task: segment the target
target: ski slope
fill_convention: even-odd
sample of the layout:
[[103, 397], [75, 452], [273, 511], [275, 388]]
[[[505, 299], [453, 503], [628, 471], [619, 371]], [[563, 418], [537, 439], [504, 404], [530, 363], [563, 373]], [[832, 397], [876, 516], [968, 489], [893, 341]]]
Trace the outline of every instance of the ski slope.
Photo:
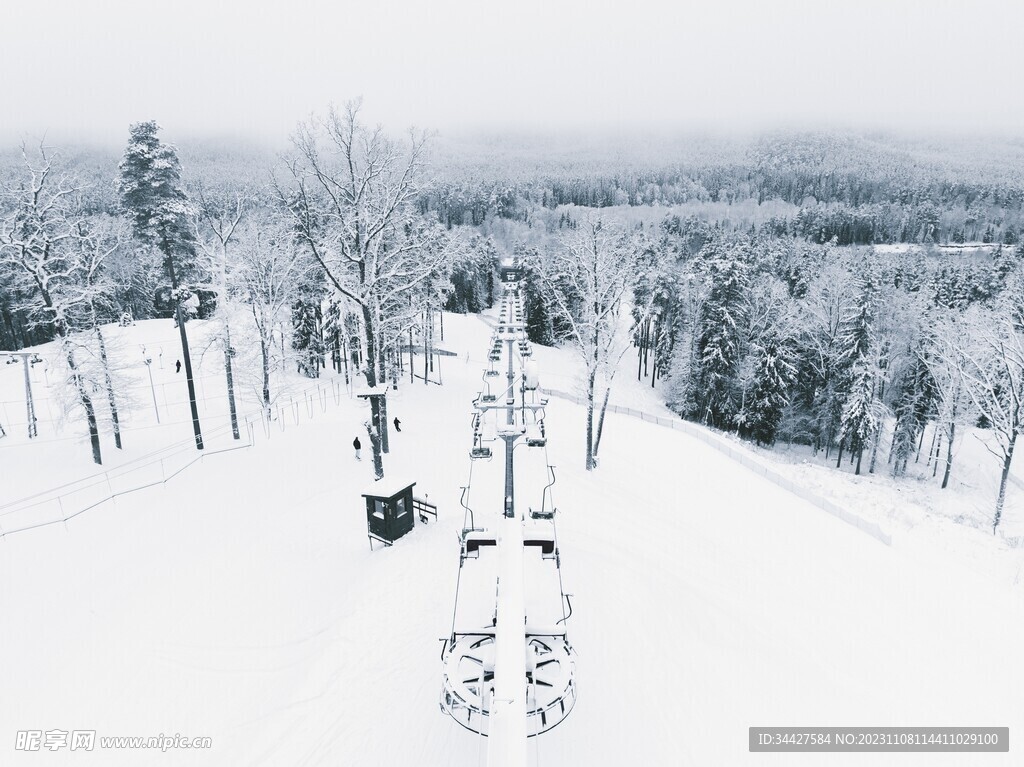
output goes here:
[[[389, 401], [389, 416], [402, 419], [385, 471], [417, 480], [416, 494], [439, 505], [439, 522], [416, 529], [390, 549], [369, 551], [361, 493], [372, 477], [372, 461], [355, 462], [350, 443], [367, 416], [359, 400], [347, 400], [245, 449], [199, 462], [168, 483], [134, 493], [61, 524], [8, 536], [0, 542], [0, 765], [480, 765], [487, 746], [438, 710], [441, 642], [451, 624], [461, 525], [460, 488], [469, 479], [470, 402], [478, 386], [490, 328], [477, 318], [445, 316], [446, 347], [471, 357], [443, 360], [443, 387], [404, 383]], [[535, 766], [788, 764], [1011, 765], [1021, 762], [1013, 739], [1024, 731], [1024, 608], [1020, 591], [953, 564], [916, 557], [880, 543], [788, 494], [686, 434], [609, 414], [597, 472], [583, 470], [584, 410], [553, 398], [547, 412], [548, 453], [559, 474], [554, 488], [566, 590], [574, 595], [569, 637], [577, 651], [578, 702], [566, 722], [528, 744]], [[757, 725], [995, 725], [1011, 727], [1010, 754], [830, 754], [826, 759], [747, 753], [747, 727]], [[129, 749], [24, 753], [11, 749], [17, 729], [96, 729], [98, 736], [177, 734], [212, 737], [212, 749], [152, 754]], [[470, 503], [478, 515], [501, 513], [488, 502], [493, 465], [475, 469]], [[566, 375], [570, 364], [553, 351], [540, 355], [541, 375]], [[48, 486], [46, 464], [36, 460], [34, 484]], [[539, 485], [517, 503], [540, 505]]]

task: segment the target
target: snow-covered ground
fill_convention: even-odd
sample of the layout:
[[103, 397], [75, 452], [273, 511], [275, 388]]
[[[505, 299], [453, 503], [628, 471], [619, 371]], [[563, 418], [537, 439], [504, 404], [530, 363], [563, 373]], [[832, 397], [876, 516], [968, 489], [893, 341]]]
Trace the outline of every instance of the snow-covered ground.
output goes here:
[[[841, 507], [885, 531], [894, 546], [913, 552], [915, 556], [955, 562], [985, 576], [1024, 591], [1024, 479], [1020, 462], [1013, 465], [1001, 522], [995, 536], [991, 526], [1001, 465], [987, 448], [993, 436], [982, 429], [962, 429], [956, 440], [953, 469], [948, 488], [940, 488], [946, 452], [943, 446], [939, 466], [929, 465], [927, 452], [934, 426], [925, 431], [924, 448], [919, 461], [910, 460], [905, 478], [892, 479], [884, 449], [880, 451], [875, 473], [869, 473], [870, 456], [866, 453], [859, 476], [847, 458], [837, 468], [835, 450], [829, 459], [822, 450], [816, 456], [810, 446], [780, 443], [773, 447], [758, 447], [731, 434], [711, 432], [710, 440], [761, 465], [785, 479]], [[891, 440], [891, 422], [881, 441], [886, 444]]]
[[[173, 479], [90, 510], [66, 523], [6, 536], [0, 543], [0, 764], [365, 765], [459, 765], [481, 763], [484, 744], [438, 711], [441, 637], [450, 629], [458, 564], [459, 496], [470, 475], [470, 400], [478, 387], [490, 328], [478, 318], [445, 316], [445, 345], [462, 356], [442, 360], [443, 386], [404, 383], [389, 401], [389, 414], [403, 420], [385, 465], [388, 473], [409, 476], [439, 509], [439, 522], [417, 528], [390, 549], [369, 551], [361, 493], [371, 477], [372, 463], [354, 461], [350, 444], [365, 418], [364, 405], [344, 394], [254, 433], [254, 446], [197, 462]], [[1018, 648], [1024, 632], [1024, 588], [946, 556], [933, 534], [916, 546], [886, 546], [800, 500], [686, 434], [610, 413], [597, 472], [583, 471], [583, 408], [553, 398], [547, 416], [549, 456], [559, 475], [554, 489], [566, 590], [574, 595], [569, 630], [577, 658], [578, 704], [565, 723], [529, 744], [535, 765], [792, 765], [792, 754], [747, 754], [749, 725], [995, 725], [1024, 728], [1024, 662]], [[94, 473], [85, 443], [69, 426], [31, 445], [15, 433], [0, 442], [1, 503]], [[211, 736], [210, 750], [150, 754], [129, 750], [23, 753], [12, 749], [17, 729], [95, 729], [99, 735]], [[136, 433], [123, 461], [189, 438], [183, 382], [173, 373], [174, 345], [164, 341], [164, 369], [156, 380], [168, 393], [164, 425]], [[815, 764], [983, 765], [1020, 763], [1011, 754], [832, 754]], [[539, 349], [542, 382], [560, 388], [573, 377], [567, 352]], [[209, 423], [227, 409], [213, 393], [220, 369], [213, 354], [203, 362]], [[476, 472], [470, 501], [479, 516], [500, 513], [486, 504], [488, 471]], [[17, 403], [21, 369], [0, 369], [0, 398]], [[174, 337], [169, 320], [124, 330], [133, 355], [136, 334]], [[149, 425], [143, 397], [132, 425]], [[626, 398], [648, 409], [638, 385]], [[540, 486], [521, 503], [540, 505]]]

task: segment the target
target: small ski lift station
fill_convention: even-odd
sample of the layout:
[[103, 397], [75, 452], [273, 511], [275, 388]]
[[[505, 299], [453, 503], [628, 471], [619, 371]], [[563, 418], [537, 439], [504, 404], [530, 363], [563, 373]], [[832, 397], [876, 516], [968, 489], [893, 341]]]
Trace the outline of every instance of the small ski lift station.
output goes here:
[[368, 534], [372, 545], [374, 539], [389, 545], [412, 530], [414, 526], [413, 488], [416, 483], [401, 482], [389, 484], [384, 480], [379, 483], [382, 487], [374, 487], [374, 493], [365, 493]]
[[520, 270], [517, 266], [503, 265], [500, 270], [500, 278], [503, 283], [514, 283], [518, 282], [520, 274]]

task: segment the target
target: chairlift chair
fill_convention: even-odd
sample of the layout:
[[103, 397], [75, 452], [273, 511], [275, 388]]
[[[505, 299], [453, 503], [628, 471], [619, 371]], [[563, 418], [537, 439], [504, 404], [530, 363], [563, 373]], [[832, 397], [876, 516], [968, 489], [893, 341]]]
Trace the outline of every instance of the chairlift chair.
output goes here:
[[542, 559], [554, 559], [558, 556], [557, 551], [553, 528], [549, 529], [544, 529], [534, 528], [524, 530], [524, 535], [523, 546], [531, 548], [539, 548], [540, 550]]
[[474, 558], [479, 558], [480, 548], [495, 546], [497, 545], [497, 537], [492, 533], [486, 530], [464, 530], [462, 538], [462, 559]]
[[526, 428], [526, 443], [528, 447], [544, 447], [546, 444], [546, 438], [544, 434], [543, 426], [539, 424], [529, 424]]

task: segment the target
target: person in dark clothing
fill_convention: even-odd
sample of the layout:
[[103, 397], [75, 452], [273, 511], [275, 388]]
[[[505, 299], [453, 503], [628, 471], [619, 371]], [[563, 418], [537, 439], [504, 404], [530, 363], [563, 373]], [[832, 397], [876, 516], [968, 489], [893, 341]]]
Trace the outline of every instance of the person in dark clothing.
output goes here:
[[396, 416], [393, 421], [396, 432], [401, 432], [400, 421]]
[[356, 437], [353, 442], [353, 446], [355, 450], [355, 456], [357, 460], [361, 460], [361, 445], [360, 441], [358, 437]]
[[181, 364], [180, 360], [176, 360], [176, 373], [179, 373], [181, 369]]

